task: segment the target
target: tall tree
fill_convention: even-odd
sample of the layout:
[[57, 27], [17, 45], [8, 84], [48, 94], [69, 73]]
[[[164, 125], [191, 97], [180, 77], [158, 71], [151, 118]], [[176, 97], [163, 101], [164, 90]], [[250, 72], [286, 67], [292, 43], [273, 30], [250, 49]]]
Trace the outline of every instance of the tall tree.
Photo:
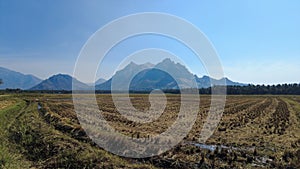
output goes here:
[[0, 85], [4, 83], [3, 82], [1, 78], [0, 81]]

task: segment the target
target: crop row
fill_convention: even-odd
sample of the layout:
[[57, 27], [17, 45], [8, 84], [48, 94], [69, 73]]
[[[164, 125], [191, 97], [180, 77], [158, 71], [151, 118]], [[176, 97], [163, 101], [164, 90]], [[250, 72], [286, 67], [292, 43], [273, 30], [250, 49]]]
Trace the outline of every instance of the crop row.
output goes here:
[[268, 121], [267, 125], [265, 127], [267, 133], [272, 134], [276, 134], [283, 135], [286, 129], [289, 125], [289, 119], [290, 113], [287, 106], [287, 103], [286, 103], [280, 99], [277, 107], [275, 111], [272, 115], [272, 116]]
[[[238, 108], [237, 109], [241, 111], [236, 112], [234, 116], [229, 120], [227, 121], [221, 122], [221, 128], [225, 128], [224, 127], [232, 129], [238, 127], [242, 127], [261, 115], [263, 115], [265, 111], [272, 102], [273, 101], [269, 98], [267, 98], [267, 99], [258, 103], [257, 102], [245, 104], [243, 107], [243, 105]], [[236, 109], [234, 110], [237, 111]]]
[[252, 106], [259, 103], [261, 101], [254, 100], [252, 101], [247, 101], [240, 104], [236, 103], [229, 104], [231, 105], [227, 107], [229, 108], [226, 108], [225, 106], [224, 114], [232, 115], [236, 113], [240, 112], [247, 109]]
[[[42, 107], [39, 109], [39, 113], [44, 120], [49, 124], [53, 126], [54, 126], [55, 129], [60, 131], [71, 136], [72, 137], [79, 140], [88, 140], [88, 139], [84, 131], [81, 127], [77, 121], [76, 114], [72, 111], [70, 111], [70, 108], [62, 109], [61, 108], [59, 104], [40, 103], [38, 104]], [[60, 116], [66, 114], [62, 112], [67, 112], [71, 114], [65, 117]], [[63, 107], [67, 106], [68, 107], [69, 106], [65, 105]], [[75, 116], [76, 120], [74, 118]], [[74, 117], [72, 118], [69, 117]]]

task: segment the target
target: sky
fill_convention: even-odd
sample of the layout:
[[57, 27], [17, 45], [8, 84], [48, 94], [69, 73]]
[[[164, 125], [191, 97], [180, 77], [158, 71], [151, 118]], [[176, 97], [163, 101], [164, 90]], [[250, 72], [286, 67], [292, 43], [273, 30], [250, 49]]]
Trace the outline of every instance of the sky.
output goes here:
[[[187, 1], [175, 0], [92, 0], [88, 1], [78, 0], [28, 0], [24, 1], [18, 0], [0, 0], [0, 66], [28, 74], [33, 74], [40, 78], [45, 79], [54, 74], [63, 73], [72, 75], [77, 58], [83, 46], [94, 33], [105, 25], [116, 19], [127, 15], [144, 12], [159, 12], [166, 13], [180, 17], [191, 23], [204, 33], [216, 50], [223, 68], [225, 76], [234, 81], [256, 84], [300, 83], [300, 9], [300, 0], [289, 0], [285, 1], [279, 0], [230, 0], [226, 1], [220, 0], [191, 0]], [[207, 73], [203, 64], [194, 60], [195, 56], [188, 48], [173, 39], [156, 35], [143, 35], [129, 38], [112, 49], [107, 55], [101, 64], [99, 62], [98, 77], [109, 79], [117, 69], [120, 63], [129, 55], [137, 51], [149, 48], [157, 48], [167, 50], [179, 56], [193, 73], [201, 77]], [[156, 63], [164, 58], [151, 59], [144, 59]]]

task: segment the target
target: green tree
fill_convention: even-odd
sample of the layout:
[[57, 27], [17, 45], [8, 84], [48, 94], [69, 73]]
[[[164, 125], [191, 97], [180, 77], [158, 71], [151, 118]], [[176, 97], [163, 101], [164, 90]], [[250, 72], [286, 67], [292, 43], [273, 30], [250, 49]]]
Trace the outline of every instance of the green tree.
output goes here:
[[3, 82], [1, 78], [0, 81], [0, 85], [4, 83]]

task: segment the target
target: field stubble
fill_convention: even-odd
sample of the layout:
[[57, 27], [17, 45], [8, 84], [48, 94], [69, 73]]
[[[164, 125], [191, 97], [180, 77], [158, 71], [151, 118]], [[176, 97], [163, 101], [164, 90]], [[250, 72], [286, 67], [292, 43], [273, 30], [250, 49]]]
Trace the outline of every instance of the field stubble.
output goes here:
[[[198, 142], [199, 135], [208, 114], [211, 102], [210, 96], [204, 95], [200, 99], [200, 105], [198, 115], [194, 126], [181, 143], [170, 150], [158, 156], [146, 159], [121, 159], [123, 165], [127, 165], [131, 168], [140, 166], [129, 166], [128, 161], [131, 163], [141, 163], [145, 165], [144, 167], [181, 168], [211, 168], [215, 167], [232, 168], [299, 168], [300, 158], [300, 97], [296, 96], [228, 96], [227, 98], [223, 116], [213, 136], [204, 144]], [[31, 116], [32, 119], [39, 119], [39, 125], [44, 125], [50, 129], [42, 130], [41, 135], [48, 133], [46, 137], [52, 137], [47, 131], [62, 133], [56, 137], [62, 137], [61, 141], [55, 141], [54, 145], [68, 146], [63, 142], [69, 140], [70, 144], [80, 145], [84, 147], [89, 147], [86, 154], [94, 154], [90, 152], [95, 150], [94, 155], [104, 153], [86, 135], [80, 125], [73, 107], [72, 98], [70, 95], [44, 95], [36, 96], [32, 95], [25, 98], [32, 104], [41, 106], [38, 116]], [[97, 102], [100, 110], [106, 121], [117, 131], [129, 137], [150, 139], [156, 135], [164, 132], [176, 121], [180, 107], [180, 99], [179, 95], [167, 95], [167, 105], [162, 115], [151, 123], [138, 123], [127, 119], [120, 114], [116, 108], [110, 95], [97, 95]], [[149, 110], [150, 104], [147, 95], [130, 95], [131, 102], [136, 109], [142, 111]], [[40, 159], [40, 167], [49, 163], [44, 161], [51, 161], [49, 165], [55, 163], [59, 155], [50, 156], [46, 159]], [[17, 132], [20, 128], [16, 126], [11, 127], [11, 133]], [[72, 161], [80, 161], [81, 157], [76, 157]], [[85, 158], [81, 163], [88, 164]], [[109, 155], [113, 160], [117, 158], [112, 155]], [[93, 163], [101, 163], [100, 161], [94, 160]], [[9, 103], [1, 101], [4, 106]], [[72, 158], [66, 155], [66, 158]], [[17, 145], [21, 143], [16, 142]]]

